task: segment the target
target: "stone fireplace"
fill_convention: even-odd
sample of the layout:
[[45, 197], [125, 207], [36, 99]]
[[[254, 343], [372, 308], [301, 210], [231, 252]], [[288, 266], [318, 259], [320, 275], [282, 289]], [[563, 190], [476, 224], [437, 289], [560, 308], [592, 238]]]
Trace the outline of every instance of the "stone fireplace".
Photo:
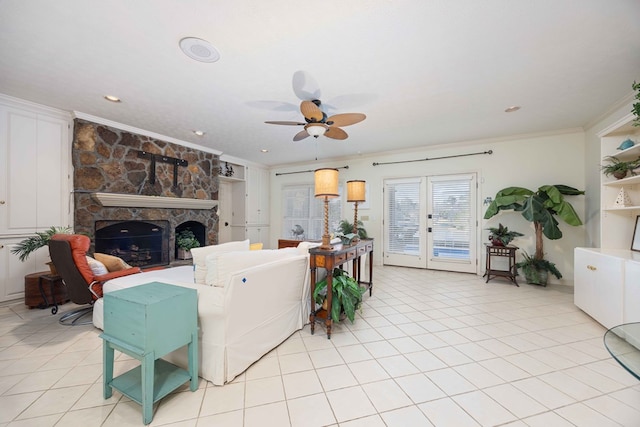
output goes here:
[[[197, 237], [202, 246], [217, 243], [218, 229], [217, 204], [219, 159], [217, 155], [79, 119], [75, 119], [72, 156], [74, 171], [74, 232], [88, 235], [93, 243], [90, 252], [120, 253], [130, 265], [159, 265], [171, 263], [176, 259], [175, 236], [181, 229], [199, 224]], [[140, 242], [131, 244], [129, 239], [124, 236], [132, 231], [139, 234]], [[153, 249], [143, 247], [153, 242]], [[96, 243], [97, 234], [101, 240]]]

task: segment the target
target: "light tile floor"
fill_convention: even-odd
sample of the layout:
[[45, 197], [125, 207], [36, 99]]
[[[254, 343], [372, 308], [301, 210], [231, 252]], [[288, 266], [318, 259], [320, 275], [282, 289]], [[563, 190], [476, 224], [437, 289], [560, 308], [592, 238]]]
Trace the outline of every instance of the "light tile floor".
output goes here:
[[[153, 426], [338, 426], [508, 426], [512, 427], [613, 426], [640, 426], [640, 383], [609, 357], [601, 342], [605, 329], [574, 306], [571, 286], [538, 287], [522, 284], [519, 288], [497, 278], [486, 284], [482, 278], [473, 275], [393, 267], [375, 267], [374, 297], [367, 297], [355, 324], [336, 324], [330, 341], [319, 324], [312, 336], [308, 325], [261, 359], [231, 383], [219, 388], [203, 380], [197, 392], [190, 392], [187, 385], [155, 405]], [[20, 302], [0, 307], [0, 426], [142, 426], [141, 407], [116, 392], [108, 401], [102, 398], [102, 342], [93, 326], [62, 327], [48, 310], [29, 310]], [[118, 354], [115, 374], [127, 371], [138, 362]], [[65, 304], [60, 311], [70, 310], [72, 304]]]

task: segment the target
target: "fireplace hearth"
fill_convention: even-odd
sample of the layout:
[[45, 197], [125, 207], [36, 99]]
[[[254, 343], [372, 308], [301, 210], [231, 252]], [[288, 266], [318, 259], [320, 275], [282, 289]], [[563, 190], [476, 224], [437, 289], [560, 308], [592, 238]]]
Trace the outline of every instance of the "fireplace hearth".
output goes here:
[[95, 235], [95, 252], [108, 254], [119, 257], [132, 266], [145, 267], [169, 264], [168, 244], [169, 240], [169, 221], [156, 221], [152, 222], [142, 221], [97, 221]]

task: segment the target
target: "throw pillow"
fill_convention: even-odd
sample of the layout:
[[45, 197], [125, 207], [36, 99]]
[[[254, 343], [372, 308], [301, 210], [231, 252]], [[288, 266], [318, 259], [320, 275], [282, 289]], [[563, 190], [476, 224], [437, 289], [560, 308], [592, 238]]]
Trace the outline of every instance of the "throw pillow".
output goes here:
[[132, 267], [125, 262], [125, 261], [118, 257], [111, 255], [100, 253], [94, 253], [94, 258], [104, 264], [109, 272], [118, 271], [130, 268]]
[[254, 243], [250, 244], [250, 250], [262, 250], [263, 248], [263, 243]]
[[191, 249], [191, 253], [193, 258], [194, 272], [194, 282], [198, 284], [205, 284], [207, 272], [207, 266], [206, 257], [210, 254], [220, 252], [218, 253], [237, 251], [249, 251], [250, 241], [248, 240], [229, 242], [217, 245], [213, 245]]
[[98, 276], [106, 274], [109, 272], [106, 266], [101, 262], [89, 256], [86, 256], [87, 263], [88, 263], [94, 275], [94, 276]]

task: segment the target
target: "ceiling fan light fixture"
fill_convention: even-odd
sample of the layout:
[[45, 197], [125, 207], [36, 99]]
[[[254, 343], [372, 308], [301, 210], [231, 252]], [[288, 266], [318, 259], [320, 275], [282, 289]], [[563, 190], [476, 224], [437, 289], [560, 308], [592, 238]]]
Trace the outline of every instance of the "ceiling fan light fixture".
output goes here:
[[121, 99], [119, 97], [112, 95], [105, 95], [104, 98], [109, 101], [112, 102], [117, 103], [121, 102]]
[[305, 129], [309, 135], [315, 137], [313, 138], [318, 138], [319, 136], [324, 135], [328, 128], [327, 126], [321, 123], [311, 123], [307, 125], [306, 124]]

